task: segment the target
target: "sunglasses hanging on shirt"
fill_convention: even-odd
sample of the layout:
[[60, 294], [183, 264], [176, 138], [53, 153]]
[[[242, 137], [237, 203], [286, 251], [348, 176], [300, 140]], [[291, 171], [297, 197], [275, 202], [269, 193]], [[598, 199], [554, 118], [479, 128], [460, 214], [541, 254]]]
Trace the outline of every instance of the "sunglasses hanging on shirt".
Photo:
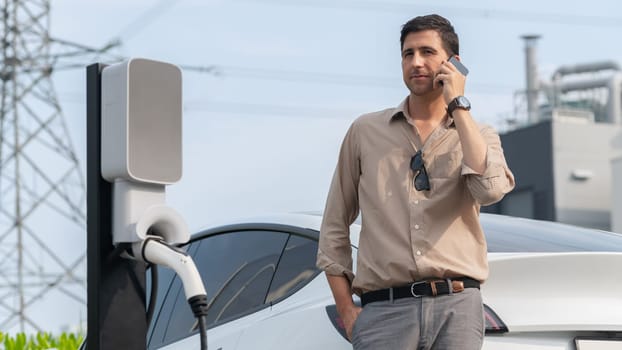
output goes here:
[[411, 158], [410, 167], [414, 174], [413, 181], [414, 186], [417, 191], [430, 190], [429, 178], [423, 161], [422, 154], [421, 150], [418, 150], [415, 155]]

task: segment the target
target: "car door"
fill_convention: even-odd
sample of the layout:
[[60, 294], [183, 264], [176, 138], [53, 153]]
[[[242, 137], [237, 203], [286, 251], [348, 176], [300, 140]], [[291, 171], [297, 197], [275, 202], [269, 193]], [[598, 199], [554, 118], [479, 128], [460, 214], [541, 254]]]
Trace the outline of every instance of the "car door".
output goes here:
[[327, 312], [327, 305], [335, 304], [325, 277], [320, 275], [321, 271], [316, 266], [316, 259], [318, 248], [318, 233], [314, 231], [293, 228], [289, 230], [291, 234], [276, 270], [266, 302], [271, 303], [270, 314], [258, 320], [242, 334], [237, 349], [297, 349], [301, 350], [324, 349], [351, 349], [351, 345], [339, 332], [332, 323]]
[[[209, 349], [229, 350], [236, 349], [240, 336], [249, 324], [253, 324], [255, 319], [260, 318], [269, 311], [269, 304], [265, 303], [274, 272], [289, 236], [286, 232], [253, 229], [229, 230], [212, 233], [192, 243], [191, 253], [206, 287], [209, 306], [207, 320]], [[179, 349], [198, 348], [199, 342], [196, 321], [191, 312], [184, 295], [180, 280], [175, 277], [158, 313], [149, 342], [149, 349], [157, 349], [163, 347], [167, 349]]]

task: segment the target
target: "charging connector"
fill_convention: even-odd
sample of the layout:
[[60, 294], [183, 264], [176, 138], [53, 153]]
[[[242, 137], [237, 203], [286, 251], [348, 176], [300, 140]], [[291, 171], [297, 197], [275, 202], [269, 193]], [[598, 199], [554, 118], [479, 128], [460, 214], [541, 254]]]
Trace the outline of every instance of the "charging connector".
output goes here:
[[187, 300], [198, 295], [207, 295], [199, 273], [192, 259], [186, 252], [167, 243], [161, 238], [157, 236], [148, 236], [144, 241], [133, 243], [133, 249], [134, 257], [141, 259], [146, 262], [166, 266], [174, 270], [181, 279]]
[[174, 270], [180, 278], [183, 285], [186, 298], [194, 315], [198, 320], [201, 339], [201, 349], [207, 349], [207, 338], [205, 317], [207, 316], [208, 305], [206, 292], [199, 273], [193, 260], [186, 252], [167, 243], [160, 236], [147, 236], [144, 241], [133, 243], [132, 248], [134, 257], [149, 263], [166, 266]]

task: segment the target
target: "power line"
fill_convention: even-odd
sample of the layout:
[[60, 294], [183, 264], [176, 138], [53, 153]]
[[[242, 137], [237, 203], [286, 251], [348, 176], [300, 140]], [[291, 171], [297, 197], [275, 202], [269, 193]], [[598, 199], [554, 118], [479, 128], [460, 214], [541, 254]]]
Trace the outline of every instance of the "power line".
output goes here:
[[[205, 66], [181, 65], [180, 67], [186, 71], [191, 71], [210, 74], [216, 77], [220, 77], [224, 78], [235, 77], [246, 79], [251, 79], [268, 80], [301, 83], [313, 83], [337, 85], [360, 86], [387, 88], [405, 89], [400, 75], [393, 78], [374, 76], [367, 76], [347, 74], [305, 71], [274, 69], [215, 65]], [[501, 91], [513, 92], [516, 88], [508, 85], [496, 84], [469, 83], [468, 86], [476, 91], [498, 94], [503, 94]]]
[[347, 74], [289, 70], [227, 66], [216, 65], [210, 66], [200, 66], [182, 65], [181, 68], [188, 71], [204, 72], [219, 77], [239, 77], [252, 79], [271, 80], [290, 82], [300, 82], [323, 83], [341, 85], [367, 85], [389, 87], [402, 87], [399, 80], [382, 77], [353, 75]]
[[313, 106], [299, 106], [267, 104], [247, 103], [223, 101], [197, 101], [184, 104], [184, 109], [188, 111], [202, 111], [232, 114], [237, 114], [274, 115], [296, 117], [319, 117], [332, 118], [339, 117], [341, 118], [354, 117], [362, 113], [353, 109], [342, 109], [320, 108]]
[[[273, 80], [305, 84], [306, 83], [331, 84], [351, 86], [361, 86], [383, 88], [387, 87], [404, 90], [405, 88], [400, 78], [392, 79], [381, 77], [362, 76], [298, 71], [290, 71], [236, 67], [235, 69], [229, 70], [222, 66], [207, 66], [203, 68], [199, 66], [183, 66], [185, 70], [193, 71], [218, 72], [214, 76], [222, 78], [239, 77], [246, 79]], [[478, 83], [467, 83], [468, 92], [497, 95], [506, 95], [514, 93], [518, 88], [509, 85]], [[246, 104], [242, 109], [251, 109], [257, 107], [263, 111], [259, 114], [268, 114], [268, 111], [274, 111], [278, 114], [298, 112], [279, 105], [256, 105]], [[81, 104], [85, 103], [84, 92], [66, 91], [58, 94], [64, 103]], [[228, 112], [226, 107], [235, 105], [234, 110], [239, 111], [240, 103], [216, 103], [216, 108], [223, 112]], [[184, 103], [188, 110], [203, 109], [192, 105], [198, 102], [203, 103], [200, 99]], [[334, 114], [343, 114], [344, 110], [324, 110]], [[310, 110], [306, 107], [301, 109]]]
[[427, 5], [419, 3], [415, 4], [411, 3], [361, 0], [343, 0], [339, 1], [329, 0], [298, 0], [294, 1], [288, 0], [239, 0], [237, 1], [257, 3], [261, 2], [298, 7], [326, 8], [339, 9], [395, 13], [402, 14], [410, 12], [413, 14], [416, 9], [424, 7], [428, 8], [433, 6], [434, 10], [438, 12], [454, 14], [454, 17], [462, 17], [478, 19], [497, 20], [508, 20], [518, 22], [537, 22], [553, 24], [592, 26], [604, 27], [602, 26], [617, 27], [622, 26], [622, 17], [598, 16], [568, 14], [556, 13], [547, 13], [507, 10], [440, 6], [433, 4]]
[[[366, 107], [362, 107], [357, 109], [323, 108], [319, 108], [314, 106], [297, 106], [259, 103], [251, 103], [227, 101], [203, 101], [199, 103], [196, 102], [184, 104], [184, 112], [203, 112], [221, 114], [229, 114], [249, 116], [249, 115], [264, 116], [282, 116], [300, 118], [308, 118], [347, 119], [352, 119], [361, 115], [366, 112], [369, 112], [370, 108]], [[382, 109], [379, 106], [378, 110]]]

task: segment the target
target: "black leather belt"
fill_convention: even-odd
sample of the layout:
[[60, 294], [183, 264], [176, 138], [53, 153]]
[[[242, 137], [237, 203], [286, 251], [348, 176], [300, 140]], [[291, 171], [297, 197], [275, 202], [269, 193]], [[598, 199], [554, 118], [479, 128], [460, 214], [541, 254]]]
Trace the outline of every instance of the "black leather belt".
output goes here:
[[470, 278], [460, 278], [456, 279], [436, 280], [415, 282], [409, 285], [373, 291], [362, 294], [361, 299], [362, 306], [372, 302], [411, 297], [417, 298], [427, 296], [435, 296], [462, 292], [466, 288], [479, 288], [481, 283]]

